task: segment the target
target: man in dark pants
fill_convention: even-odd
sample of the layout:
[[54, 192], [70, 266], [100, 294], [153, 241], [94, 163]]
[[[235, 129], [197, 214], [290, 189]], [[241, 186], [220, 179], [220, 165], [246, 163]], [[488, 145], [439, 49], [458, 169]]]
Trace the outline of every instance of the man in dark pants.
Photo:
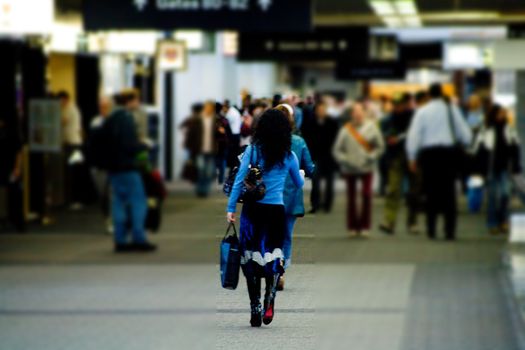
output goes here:
[[421, 169], [423, 178], [423, 186], [426, 198], [427, 230], [429, 238], [434, 239], [436, 235], [437, 216], [443, 213], [445, 221], [445, 232], [447, 240], [454, 240], [456, 236], [457, 213], [456, 182], [458, 171], [458, 146], [466, 146], [470, 144], [472, 136], [471, 131], [460, 112], [459, 108], [448, 101], [444, 98], [441, 85], [435, 83], [430, 89], [431, 102], [417, 111], [409, 129], [406, 146], [411, 170], [416, 173], [418, 165]]
[[25, 231], [25, 221], [23, 212], [22, 187], [21, 183], [22, 179], [22, 142], [15, 118], [0, 119], [0, 187], [4, 187], [7, 195], [6, 202], [0, 205], [6, 205], [7, 209], [7, 219], [15, 228], [19, 232]]
[[[311, 207], [312, 205], [311, 214], [322, 208], [326, 212], [330, 212], [333, 204], [334, 182], [334, 174], [337, 166], [332, 155], [332, 148], [338, 132], [338, 125], [336, 121], [328, 117], [326, 103], [320, 102], [315, 106], [313, 119], [305, 119], [302, 132], [311, 154], [313, 160], [316, 165], [316, 169], [312, 178]], [[324, 195], [321, 194], [321, 183], [324, 179], [325, 184]]]

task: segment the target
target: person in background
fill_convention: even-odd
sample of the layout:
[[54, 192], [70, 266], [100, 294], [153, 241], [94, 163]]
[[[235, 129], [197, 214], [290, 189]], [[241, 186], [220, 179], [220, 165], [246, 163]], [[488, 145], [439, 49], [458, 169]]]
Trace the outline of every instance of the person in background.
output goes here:
[[[116, 97], [116, 102], [119, 108], [115, 109], [104, 122], [103, 130], [106, 147], [105, 155], [109, 160], [107, 168], [111, 186], [111, 207], [114, 230], [115, 252], [119, 253], [132, 251], [151, 252], [157, 249], [155, 245], [148, 242], [145, 230], [145, 223], [147, 212], [147, 199], [141, 175], [138, 169], [137, 155], [146, 148], [140, 143], [132, 114], [134, 104], [132, 95], [122, 94]], [[128, 225], [131, 232], [131, 243], [128, 237]]]
[[[362, 103], [356, 103], [351, 110], [351, 119], [339, 132], [332, 151], [335, 159], [340, 166], [341, 173], [345, 176], [347, 184], [347, 227], [350, 237], [355, 237], [359, 235], [363, 237], [368, 237], [371, 226], [372, 206], [372, 194], [373, 174], [376, 164], [384, 150], [384, 143], [382, 135], [375, 122], [367, 119]], [[361, 183], [361, 209], [357, 209], [357, 201], [358, 197], [357, 188], [358, 183]]]
[[423, 90], [416, 92], [415, 96], [414, 101], [415, 99], [415, 106], [416, 110], [420, 109], [428, 103], [430, 99], [430, 97], [427, 90]]
[[[333, 203], [334, 187], [334, 177], [337, 166], [332, 155], [332, 149], [338, 130], [338, 124], [336, 120], [328, 117], [327, 106], [324, 102], [320, 102], [315, 107], [314, 117], [308, 124], [303, 126], [303, 136], [307, 144], [316, 167], [312, 180], [311, 207], [310, 213], [315, 213], [321, 208], [327, 213], [331, 211]], [[323, 195], [321, 193], [321, 182], [325, 181], [325, 187]]]
[[477, 167], [475, 169], [477, 173], [485, 177], [488, 197], [487, 226], [491, 234], [503, 234], [508, 233], [509, 227], [510, 175], [521, 173], [521, 169], [519, 157], [519, 152], [520, 142], [516, 130], [508, 125], [508, 113], [506, 109], [496, 104], [492, 108], [485, 119], [484, 125], [480, 128], [473, 147]]
[[217, 102], [216, 105], [216, 127], [220, 129], [225, 131], [224, 133], [218, 132], [216, 135], [216, 144], [217, 149], [216, 160], [218, 182], [221, 186], [223, 184], [225, 177], [228, 156], [229, 146], [232, 141], [232, 132], [227, 118], [220, 113], [222, 109], [222, 105]]
[[139, 90], [135, 89], [129, 89], [124, 91], [123, 90], [123, 94], [129, 96], [130, 100], [129, 105], [130, 111], [133, 117], [136, 128], [139, 141], [149, 147], [152, 144], [149, 138], [148, 127], [148, 116], [146, 111], [142, 105], [141, 100], [140, 94]]
[[474, 94], [469, 97], [467, 108], [467, 122], [471, 129], [474, 137], [482, 127], [485, 119], [481, 100], [479, 96]]
[[407, 134], [414, 112], [411, 105], [412, 97], [410, 94], [405, 94], [394, 102], [394, 108], [387, 127], [383, 132], [386, 143], [386, 152], [388, 175], [388, 184], [386, 196], [383, 221], [380, 225], [380, 230], [387, 234], [394, 234], [395, 230], [398, 213], [403, 199], [405, 180], [408, 180], [408, 197], [407, 228], [410, 233], [415, 234], [419, 232], [417, 226], [417, 214], [418, 206], [414, 199], [413, 195], [416, 185], [416, 174], [411, 173], [408, 169], [408, 164], [405, 149], [405, 142]]
[[223, 139], [228, 135], [227, 129], [216, 115], [216, 103], [213, 101], [207, 101], [204, 105], [201, 114], [193, 116], [183, 124], [187, 127], [185, 146], [189, 153], [197, 168], [196, 195], [201, 198], [206, 198], [209, 194], [216, 171], [216, 157], [218, 149], [218, 140]]
[[[286, 233], [283, 245], [284, 263], [284, 268], [285, 272], [290, 266], [292, 261], [292, 244], [294, 227], [298, 217], [303, 217], [305, 214], [303, 190], [294, 186], [293, 179], [288, 175], [284, 189], [284, 202], [286, 214]], [[296, 156], [299, 162], [299, 168], [303, 170], [307, 177], [312, 177], [315, 169], [309, 150], [303, 138], [293, 133], [292, 137], [291, 150]], [[293, 131], [296, 128], [294, 121], [293, 108], [289, 105], [280, 105], [275, 108], [286, 115], [290, 122]], [[278, 290], [283, 290], [285, 282], [283, 273], [279, 280]]]
[[[272, 109], [265, 112], [259, 119], [256, 126], [252, 145], [248, 146], [242, 159], [230, 196], [227, 208], [227, 219], [231, 224], [236, 221], [235, 213], [238, 200], [246, 177], [249, 171], [250, 164], [259, 164], [264, 174], [264, 182], [266, 186], [266, 192], [264, 198], [256, 202], [245, 202], [243, 206], [240, 223], [240, 250], [242, 270], [246, 278], [251, 308], [251, 316], [250, 323], [252, 327], [259, 327], [263, 324], [270, 324], [274, 318], [277, 281], [283, 272], [283, 244], [286, 233], [286, 216], [283, 195], [286, 178], [291, 175], [295, 187], [302, 188], [305, 183], [299, 168], [299, 163], [295, 154], [291, 152], [291, 126], [287, 117], [280, 110]], [[263, 309], [260, 302], [261, 294], [261, 277], [266, 279], [266, 289]]]
[[230, 100], [225, 100], [223, 105], [222, 114], [228, 121], [232, 132], [230, 146], [228, 152], [228, 166], [232, 169], [238, 165], [238, 157], [240, 153], [240, 144], [242, 121], [242, 116], [238, 109], [230, 105]]
[[6, 201], [2, 206], [6, 205], [7, 209], [7, 219], [14, 227], [18, 232], [25, 232], [25, 221], [23, 209], [22, 175], [22, 149], [23, 145], [18, 123], [15, 116], [8, 117], [4, 116], [5, 119], [0, 119], [0, 189], [4, 189], [7, 198], [2, 197], [1, 199]]
[[261, 104], [251, 104], [243, 116], [243, 122], [241, 128], [241, 138], [240, 145], [242, 150], [251, 143], [252, 138], [253, 134], [253, 128], [256, 117], [257, 118], [263, 113], [264, 109]]
[[83, 189], [84, 185], [82, 180], [86, 179], [83, 173], [83, 165], [84, 160], [81, 152], [83, 141], [82, 118], [79, 109], [72, 101], [69, 93], [65, 91], [60, 91], [57, 95], [61, 108], [62, 138], [66, 160], [66, 190], [68, 194], [68, 198], [71, 210], [79, 210], [83, 208], [86, 196]]
[[96, 160], [89, 159], [93, 153], [98, 153], [105, 152], [105, 149], [94, 149], [94, 148], [98, 141], [92, 139], [97, 137], [98, 133], [96, 132], [104, 127], [104, 123], [110, 115], [113, 109], [113, 102], [111, 98], [107, 96], [102, 96], [99, 101], [99, 113], [96, 117], [92, 119], [90, 126], [90, 130], [87, 141], [88, 153], [88, 160], [92, 166], [91, 173], [95, 183], [100, 199], [102, 212], [106, 220], [106, 231], [112, 234], [114, 230], [111, 217], [110, 208], [110, 195], [109, 180], [107, 171], [96, 165]]
[[467, 146], [471, 144], [472, 134], [470, 129], [457, 106], [451, 104], [444, 97], [441, 84], [433, 84], [430, 89], [431, 101], [417, 111], [410, 126], [406, 143], [406, 147], [411, 171], [415, 173], [420, 166], [421, 170], [424, 190], [426, 200], [427, 232], [429, 239], [436, 239], [436, 227], [438, 214], [443, 213], [445, 218], [445, 232], [447, 240], [454, 240], [456, 236], [457, 214], [456, 180], [460, 167], [458, 153], [459, 145]]

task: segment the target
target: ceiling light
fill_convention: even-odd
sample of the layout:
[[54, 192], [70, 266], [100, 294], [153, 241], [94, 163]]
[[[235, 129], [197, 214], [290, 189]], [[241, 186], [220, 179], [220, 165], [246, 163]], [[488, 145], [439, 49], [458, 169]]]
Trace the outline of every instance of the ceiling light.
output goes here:
[[394, 4], [395, 8], [400, 15], [416, 15], [418, 11], [417, 10], [416, 4], [411, 0], [403, 0], [399, 1], [396, 1]]
[[392, 15], [396, 13], [395, 9], [392, 3], [388, 1], [377, 1], [373, 0], [369, 2], [369, 4], [377, 15], [382, 16], [388, 15]]
[[390, 16], [388, 17], [384, 17], [382, 18], [385, 24], [389, 27], [394, 28], [401, 27], [403, 26], [403, 22], [401, 18], [396, 16]]
[[422, 25], [421, 19], [417, 16], [409, 16], [403, 18], [404, 22], [407, 27], [421, 27]]

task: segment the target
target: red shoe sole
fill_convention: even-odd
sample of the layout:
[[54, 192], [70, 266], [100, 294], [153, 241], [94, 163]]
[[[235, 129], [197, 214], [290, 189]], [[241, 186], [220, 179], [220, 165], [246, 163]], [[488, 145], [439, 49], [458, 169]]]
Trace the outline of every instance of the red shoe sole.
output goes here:
[[274, 314], [274, 304], [272, 303], [269, 308], [265, 311], [263, 318], [263, 322], [265, 325], [269, 325], [273, 320]]

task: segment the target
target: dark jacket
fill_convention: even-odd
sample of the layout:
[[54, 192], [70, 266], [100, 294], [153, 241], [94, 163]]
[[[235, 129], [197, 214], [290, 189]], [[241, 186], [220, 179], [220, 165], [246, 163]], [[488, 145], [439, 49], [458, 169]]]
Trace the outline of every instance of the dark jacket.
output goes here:
[[109, 160], [107, 170], [111, 173], [123, 172], [128, 171], [137, 170], [137, 163], [136, 158], [139, 153], [144, 150], [144, 146], [139, 141], [133, 117], [129, 112], [124, 109], [118, 109], [113, 112], [104, 123], [104, 131], [107, 142], [106, 150]]
[[332, 172], [337, 169], [337, 165], [332, 155], [332, 149], [339, 129], [337, 121], [327, 117], [322, 124], [317, 119], [316, 117], [305, 122], [302, 129], [304, 138], [310, 151], [312, 159], [316, 165], [316, 170], [321, 173]]
[[[193, 158], [202, 153], [203, 138], [204, 128], [202, 118], [199, 116], [192, 116], [184, 122], [183, 127], [186, 128], [185, 147]], [[216, 116], [214, 119], [214, 130], [212, 133], [213, 141], [212, 139], [213, 153], [216, 155], [222, 152], [225, 152], [230, 141], [231, 135], [231, 129], [226, 118]], [[221, 128], [223, 128], [225, 132], [220, 132]]]

